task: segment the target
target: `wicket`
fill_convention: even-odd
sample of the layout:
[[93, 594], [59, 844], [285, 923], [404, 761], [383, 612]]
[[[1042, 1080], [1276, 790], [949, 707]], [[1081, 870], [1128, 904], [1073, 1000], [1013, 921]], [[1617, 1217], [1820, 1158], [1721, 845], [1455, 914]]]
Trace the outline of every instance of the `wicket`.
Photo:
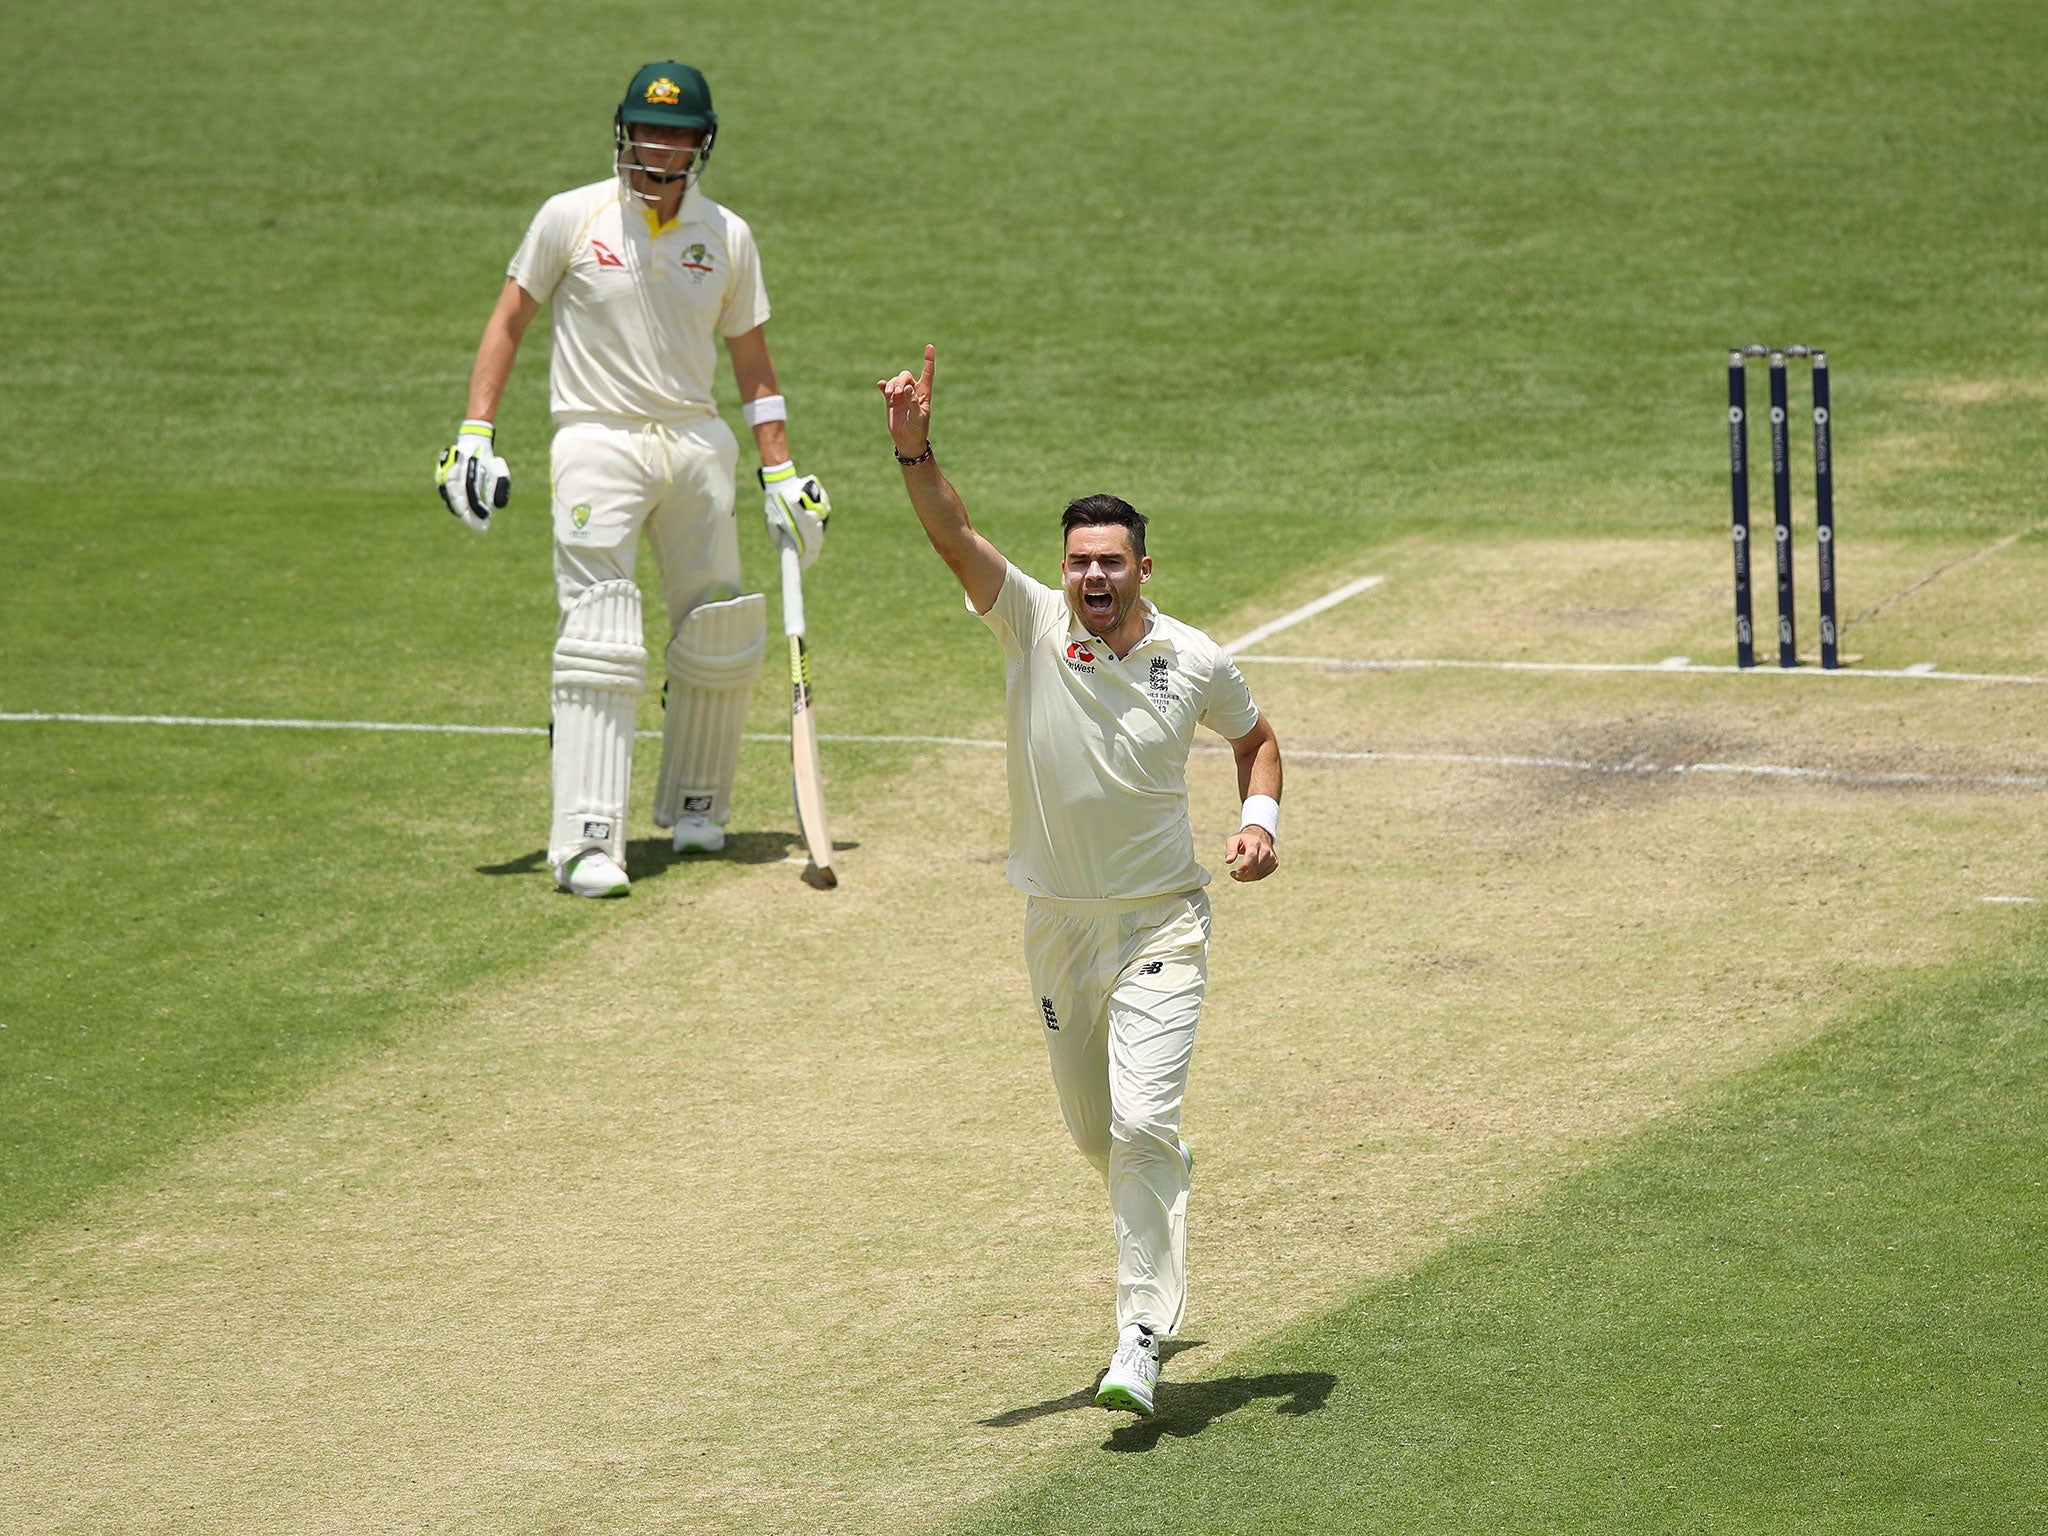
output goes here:
[[1835, 670], [1839, 665], [1834, 558], [1829, 372], [1826, 351], [1803, 346], [1775, 347], [1753, 345], [1728, 350], [1728, 404], [1737, 652], [1738, 667], [1755, 666], [1751, 604], [1746, 389], [1746, 360], [1767, 356], [1770, 369], [1770, 417], [1779, 655], [1779, 666], [1791, 669], [1799, 664], [1794, 625], [1787, 359], [1811, 358], [1822, 668]]

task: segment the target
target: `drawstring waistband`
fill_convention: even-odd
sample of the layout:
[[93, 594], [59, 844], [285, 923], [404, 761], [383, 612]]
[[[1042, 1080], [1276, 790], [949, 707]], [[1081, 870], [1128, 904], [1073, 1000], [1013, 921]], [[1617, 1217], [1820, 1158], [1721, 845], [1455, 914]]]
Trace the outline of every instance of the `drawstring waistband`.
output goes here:
[[673, 483], [674, 475], [673, 463], [669, 447], [668, 436], [656, 422], [650, 421], [641, 424], [639, 432], [643, 461], [651, 470], [654, 456], [649, 450], [650, 443], [659, 452], [662, 479], [667, 483]]

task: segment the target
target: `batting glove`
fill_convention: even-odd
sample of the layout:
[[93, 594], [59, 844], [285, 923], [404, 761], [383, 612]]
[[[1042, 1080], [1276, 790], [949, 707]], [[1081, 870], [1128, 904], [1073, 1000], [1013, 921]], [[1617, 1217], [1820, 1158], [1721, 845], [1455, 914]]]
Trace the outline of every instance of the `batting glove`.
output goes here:
[[487, 531], [492, 512], [506, 507], [510, 492], [510, 474], [506, 461], [493, 455], [494, 426], [489, 421], [465, 420], [455, 443], [441, 455], [436, 472], [436, 485], [448, 510], [466, 525], [480, 531]]
[[801, 569], [809, 569], [822, 549], [830, 513], [830, 498], [815, 478], [799, 476], [791, 461], [761, 469], [759, 473], [764, 490], [764, 516], [771, 538], [792, 545], [799, 554]]

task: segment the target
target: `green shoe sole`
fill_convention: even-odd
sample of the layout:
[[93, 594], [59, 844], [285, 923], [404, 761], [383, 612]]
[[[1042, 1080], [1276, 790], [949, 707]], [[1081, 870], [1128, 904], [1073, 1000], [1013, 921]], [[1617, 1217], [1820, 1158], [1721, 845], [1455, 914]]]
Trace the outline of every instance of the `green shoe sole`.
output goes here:
[[1111, 1410], [1121, 1409], [1144, 1416], [1152, 1414], [1152, 1408], [1140, 1401], [1126, 1389], [1118, 1386], [1105, 1386], [1099, 1390], [1096, 1399], [1098, 1405]]

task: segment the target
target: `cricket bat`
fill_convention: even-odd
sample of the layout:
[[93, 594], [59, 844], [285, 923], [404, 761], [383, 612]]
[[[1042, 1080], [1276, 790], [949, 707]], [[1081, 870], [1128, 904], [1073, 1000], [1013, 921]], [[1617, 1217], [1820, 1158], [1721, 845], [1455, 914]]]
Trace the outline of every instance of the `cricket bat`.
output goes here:
[[837, 886], [831, 865], [832, 846], [824, 799], [816, 719], [811, 697], [799, 553], [791, 543], [780, 541], [783, 619], [789, 650], [792, 706], [791, 723], [792, 779], [796, 814], [820, 883], [827, 888]]

